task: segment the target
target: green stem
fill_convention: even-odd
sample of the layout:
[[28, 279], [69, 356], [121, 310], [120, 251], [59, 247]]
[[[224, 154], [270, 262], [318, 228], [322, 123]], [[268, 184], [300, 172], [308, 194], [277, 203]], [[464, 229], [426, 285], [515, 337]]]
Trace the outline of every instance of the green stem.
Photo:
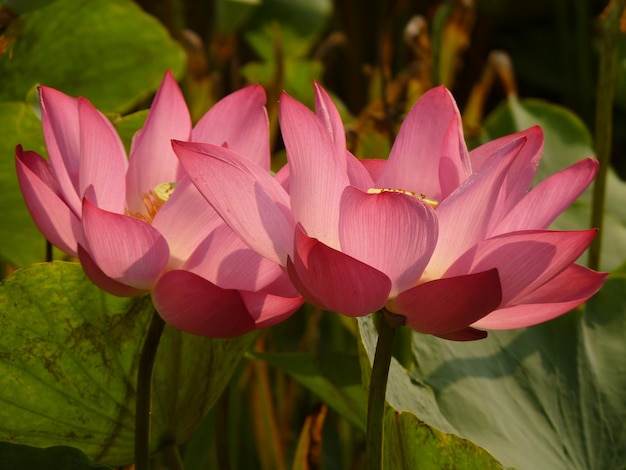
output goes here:
[[135, 470], [149, 470], [150, 466], [150, 430], [152, 395], [152, 377], [154, 362], [160, 339], [164, 326], [164, 322], [158, 313], [154, 311], [140, 356], [139, 361], [137, 376], [136, 416], [135, 427]]
[[602, 15], [601, 27], [602, 31], [596, 107], [595, 138], [595, 152], [601, 166], [594, 182], [591, 225], [599, 229], [600, 233], [593, 241], [589, 250], [589, 267], [598, 271], [600, 263], [601, 246], [606, 190], [606, 182], [611, 155], [613, 102], [617, 73], [617, 40], [620, 33], [620, 21], [626, 2], [625, 0], [611, 0]]
[[366, 439], [366, 461], [368, 470], [377, 470], [382, 469], [383, 461], [384, 416], [385, 397], [394, 339], [397, 328], [403, 321], [403, 317], [391, 313], [383, 308], [378, 329], [378, 339], [369, 386], [367, 420]]

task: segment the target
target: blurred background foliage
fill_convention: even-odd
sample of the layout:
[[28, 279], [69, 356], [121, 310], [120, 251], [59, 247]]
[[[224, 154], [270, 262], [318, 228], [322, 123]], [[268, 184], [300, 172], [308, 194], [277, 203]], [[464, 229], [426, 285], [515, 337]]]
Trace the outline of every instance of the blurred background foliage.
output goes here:
[[[442, 83], [452, 91], [462, 112], [468, 146], [540, 123], [546, 134], [546, 155], [539, 172], [541, 178], [593, 153], [597, 87], [601, 45], [601, 15], [608, 2], [596, 0], [390, 0], [1, 0], [0, 5], [0, 203], [0, 257], [3, 275], [45, 259], [45, 242], [33, 224], [21, 198], [14, 171], [14, 149], [17, 144], [45, 154], [38, 113], [35, 85], [44, 84], [74, 96], [84, 95], [111, 118], [128, 147], [134, 132], [141, 127], [151, 100], [166, 68], [171, 68], [181, 84], [195, 121], [222, 96], [252, 82], [262, 83], [267, 93], [275, 168], [285, 162], [277, 124], [276, 103], [283, 89], [311, 107], [313, 102], [312, 80], [317, 80], [333, 95], [346, 124], [350, 149], [360, 158], [386, 158], [403, 116], [424, 91]], [[358, 329], [354, 321], [305, 306], [301, 314], [259, 336], [253, 352], [239, 365], [223, 395], [180, 453], [187, 468], [337, 469], [360, 468], [364, 454], [364, 394], [359, 365], [367, 345], [357, 348]], [[618, 131], [626, 126], [626, 41], [623, 28], [618, 39], [611, 163], [604, 242], [603, 269], [612, 270], [626, 260], [626, 187], [618, 176], [626, 177], [626, 133]], [[589, 225], [591, 197], [589, 193], [557, 222], [557, 228], [583, 228]], [[414, 340], [409, 332], [397, 343], [396, 359], [415, 375]], [[14, 462], [30, 462], [18, 448], [0, 451]], [[474, 468], [498, 467], [488, 455], [481, 455]], [[64, 449], [45, 454], [30, 453], [28, 458], [44, 460]], [[73, 449], [63, 458], [83, 462]], [[156, 456], [156, 464], [169, 460], [165, 451]], [[99, 468], [86, 462], [75, 468]]]

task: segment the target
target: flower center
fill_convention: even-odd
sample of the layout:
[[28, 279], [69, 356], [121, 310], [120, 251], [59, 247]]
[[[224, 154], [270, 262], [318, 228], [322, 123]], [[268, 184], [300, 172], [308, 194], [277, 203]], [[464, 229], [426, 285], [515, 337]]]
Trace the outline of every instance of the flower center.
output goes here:
[[371, 188], [367, 190], [367, 194], [380, 194], [385, 192], [394, 193], [398, 193], [403, 194], [417, 198], [428, 204], [435, 209], [438, 206], [439, 202], [435, 200], [427, 198], [424, 194], [418, 194], [412, 191], [408, 191], [403, 189], [391, 188]]
[[146, 211], [142, 213], [127, 211], [127, 214], [151, 224], [158, 211], [167, 201], [173, 193], [176, 187], [177, 183], [160, 183], [155, 187], [142, 195], [142, 201]]

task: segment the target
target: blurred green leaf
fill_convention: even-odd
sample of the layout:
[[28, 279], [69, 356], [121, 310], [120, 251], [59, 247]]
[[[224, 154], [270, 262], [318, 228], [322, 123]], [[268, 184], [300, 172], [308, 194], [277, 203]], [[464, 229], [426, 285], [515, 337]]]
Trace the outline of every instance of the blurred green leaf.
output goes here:
[[425, 383], [432, 388], [440, 410], [462, 435], [489, 450], [505, 465], [520, 469], [547, 468], [557, 470], [626, 468], [626, 444], [623, 438], [626, 432], [626, 372], [624, 332], [626, 328], [626, 276], [623, 271], [610, 277], [604, 287], [584, 308], [547, 323], [523, 330], [490, 333], [487, 339], [475, 342], [458, 343], [418, 334], [414, 335], [414, 350], [417, 366], [412, 375], [415, 380]]
[[267, 62], [250, 62], [243, 66], [241, 70], [243, 75], [249, 83], [258, 83], [262, 85], [266, 88], [270, 88], [275, 81], [278, 75], [283, 75], [281, 87], [294, 98], [306, 105], [312, 107], [315, 101], [314, 94], [313, 82], [321, 80], [323, 72], [323, 66], [321, 62], [313, 60], [298, 60], [286, 59], [284, 65], [284, 74], [277, 74], [275, 67], [275, 63]]
[[[485, 450], [458, 436], [455, 428], [442, 413], [437, 402], [437, 398], [432, 389], [422, 381], [410, 375], [396, 360], [392, 358], [386, 394], [384, 447], [384, 467], [392, 469], [428, 469], [455, 468], [478, 469], [501, 469], [501, 465]], [[357, 319], [359, 334], [359, 343], [361, 366], [365, 386], [368, 388], [377, 340], [377, 334], [372, 315]], [[416, 361], [423, 361], [420, 356]]]
[[[117, 298], [104, 293], [91, 284], [77, 263], [55, 262], [30, 266], [11, 275], [0, 287], [0, 374], [3, 378], [0, 399], [3, 404], [0, 440], [40, 447], [64, 445], [78, 448], [94, 461], [114, 465], [126, 465], [133, 461], [135, 379], [139, 353], [153, 309], [147, 296], [130, 299]], [[155, 451], [165, 443], [181, 443], [188, 438], [225, 387], [237, 363], [254, 338], [250, 335], [231, 340], [217, 340], [188, 335], [166, 326], [157, 355], [154, 376], [151, 446]]]
[[262, 3], [262, 0], [216, 0], [215, 5], [215, 12], [216, 16], [215, 25], [220, 32], [226, 34], [235, 34], [241, 26]]
[[130, 153], [130, 149], [133, 138], [136, 132], [142, 128], [149, 111], [146, 109], [124, 116], [114, 116], [110, 118], [115, 127], [125, 147], [128, 156]]
[[0, 103], [0, 183], [2, 197], [0, 197], [0, 211], [2, 218], [0, 225], [0, 258], [18, 267], [45, 260], [45, 239], [36, 227], [25, 205], [18, 183], [15, 167], [15, 148], [18, 143], [22, 143], [25, 149], [32, 150], [45, 154], [45, 149], [40, 121], [34, 113], [33, 108], [23, 103]]
[[[581, 120], [572, 112], [561, 106], [535, 99], [520, 100], [513, 97], [499, 107], [487, 117], [482, 141], [486, 141], [537, 125], [542, 127], [545, 137], [545, 146], [542, 160], [537, 173], [536, 181], [542, 180], [584, 158], [594, 156], [591, 135]], [[607, 184], [605, 223], [603, 237], [602, 261], [601, 268], [608, 271], [618, 267], [626, 258], [626, 184], [618, 178], [613, 170], [609, 169]], [[554, 222], [553, 228], [563, 230], [584, 229], [589, 227], [591, 216], [591, 186], [577, 202]]]
[[307, 55], [326, 27], [332, 14], [332, 0], [264, 0], [247, 26], [245, 33], [245, 39], [262, 60], [272, 61], [274, 57], [276, 26], [280, 25], [281, 44], [284, 56], [288, 58], [301, 58]]
[[19, 14], [23, 14], [29, 12], [42, 8], [52, 3], [57, 0], [2, 0], [0, 3], [0, 7], [4, 6], [10, 9], [15, 13]]
[[292, 376], [295, 380], [317, 395], [329, 406], [359, 429], [365, 430], [366, 416], [366, 402], [359, 371], [358, 357], [337, 353], [329, 353], [317, 358], [305, 353], [291, 353], [287, 354], [271, 353], [253, 353], [251, 357], [262, 360]]
[[81, 452], [76, 448], [58, 446], [42, 449], [21, 445], [10, 444], [5, 442], [0, 442], [0, 470], [34, 469], [59, 470], [110, 470], [111, 467], [93, 463]]
[[46, 7], [23, 16], [10, 26], [7, 36], [14, 39], [9, 51], [0, 57], [0, 100], [23, 100], [26, 93], [34, 84], [39, 83], [58, 89], [72, 96], [85, 96], [99, 109], [105, 112], [125, 112], [150, 96], [157, 88], [166, 69], [171, 68], [176, 75], [180, 75], [184, 66], [185, 56], [179, 45], [172, 40], [163, 26], [154, 18], [146, 14], [131, 0], [58, 0]]

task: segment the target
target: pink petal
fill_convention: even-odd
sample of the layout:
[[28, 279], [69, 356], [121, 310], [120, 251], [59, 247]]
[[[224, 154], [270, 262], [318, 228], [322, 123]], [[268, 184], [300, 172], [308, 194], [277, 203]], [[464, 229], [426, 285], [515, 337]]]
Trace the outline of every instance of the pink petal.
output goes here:
[[143, 196], [161, 183], [177, 182], [181, 176], [181, 167], [171, 147], [171, 139], [188, 140], [190, 136], [192, 125], [188, 109], [180, 89], [171, 71], [167, 71], [153, 102], [143, 128], [134, 137], [130, 155], [128, 172], [126, 176], [126, 181], [128, 189], [127, 198], [128, 209], [133, 212], [141, 214], [145, 212], [143, 201]]
[[289, 209], [289, 197], [283, 188], [266, 170], [228, 149], [208, 144], [173, 142], [173, 147], [183, 166], [198, 189], [225, 221], [251, 248], [274, 262], [285, 265], [287, 257], [293, 246], [293, 219]]
[[[534, 178], [541, 159], [544, 140], [543, 133], [540, 127], [535, 126], [523, 131], [498, 139], [475, 149], [469, 154], [475, 171], [501, 158], [502, 151], [521, 139], [525, 142], [512, 164], [508, 175], [503, 185], [500, 206], [494, 220], [500, 219], [500, 214], [506, 214], [522, 199], [527, 192]], [[487, 160], [481, 164], [475, 164], [477, 160]]]
[[[373, 181], [377, 181], [380, 177], [383, 172], [386, 165], [388, 161], [381, 159], [363, 159], [358, 162], [366, 169]], [[374, 188], [374, 185], [370, 186]]]
[[126, 189], [125, 177], [128, 163], [124, 147], [117, 133], [108, 119], [98, 111], [85, 98], [78, 98], [78, 104], [80, 127], [80, 154], [79, 193], [82, 197], [90, 185], [94, 188], [97, 206], [105, 210], [118, 213], [123, 213], [125, 209]]
[[452, 339], [450, 335], [463, 330], [463, 335], [468, 333], [465, 329], [497, 308], [501, 301], [502, 293], [497, 269], [491, 269], [486, 271], [465, 275], [434, 280], [417, 286], [401, 293], [394, 299], [390, 300], [388, 304], [388, 310], [406, 317], [406, 325], [415, 330], [423, 333], [446, 337]]
[[279, 265], [263, 257], [249, 247], [227, 226], [223, 223], [210, 233], [193, 253], [184, 265], [184, 269], [196, 273], [221, 288], [254, 291], [260, 290], [284, 274]]
[[381, 166], [376, 163], [367, 165], [366, 162], [380, 162], [376, 160], [359, 160], [347, 150], [344, 150], [346, 154], [347, 164], [347, 172], [350, 185], [362, 190], [362, 191], [366, 191], [371, 188], [374, 188], [374, 179], [372, 176], [371, 171], [376, 171], [375, 166]]
[[80, 141], [80, 130], [77, 100], [51, 88], [40, 86], [39, 90], [42, 116], [42, 124], [47, 150], [55, 177], [58, 182], [60, 190], [70, 208], [77, 214], [81, 214], [82, 200], [78, 193], [79, 189], [79, 172], [81, 160]]
[[482, 242], [462, 256], [446, 273], [446, 277], [455, 276], [470, 272], [479, 272], [494, 268], [498, 269], [502, 290], [502, 305], [514, 304], [555, 277], [572, 264], [581, 255], [591, 242], [597, 231], [593, 230], [563, 232], [555, 231], [534, 231], [516, 232], [495, 237]]
[[83, 205], [83, 225], [85, 237], [87, 244], [86, 249], [93, 260], [103, 273], [114, 280], [138, 289], [149, 290], [154, 284], [166, 267], [169, 257], [169, 251], [166, 240], [151, 226], [145, 222], [131, 217], [102, 210], [85, 199]]
[[159, 280], [152, 293], [152, 298], [155, 308], [166, 322], [178, 329], [194, 334], [208, 337], [229, 338], [244, 334], [254, 329], [255, 325], [238, 291], [219, 288], [196, 274], [180, 270], [166, 272]]
[[427, 204], [415, 197], [404, 194], [387, 192], [376, 194], [368, 194], [349, 186], [344, 192], [341, 201], [340, 236], [342, 252], [386, 274], [392, 281], [391, 297], [417, 284], [435, 248], [437, 241], [437, 221], [434, 210]]
[[167, 241], [170, 252], [170, 267], [180, 268], [202, 241], [216, 228], [224, 223], [212, 207], [200, 193], [186, 175], [176, 187], [173, 193], [164, 205], [159, 209], [151, 224]]
[[[470, 151], [469, 156], [473, 172], [477, 171], [481, 168], [497, 153], [504, 147], [508, 146], [512, 142], [524, 137], [529, 145], [524, 151], [535, 154], [539, 159], [543, 146], [543, 142], [544, 138], [542, 129], [538, 126], [534, 126], [528, 129], [492, 140]], [[534, 165], [535, 172], [540, 160], [536, 160], [537, 165]], [[532, 178], [527, 184], [530, 185]], [[536, 159], [532, 159], [534, 163]]]
[[568, 312], [585, 302], [600, 289], [607, 277], [607, 273], [599, 273], [578, 265], [571, 265], [554, 278], [517, 301], [518, 305], [513, 305], [499, 309], [478, 321], [474, 325], [483, 328], [499, 330], [504, 329], [512, 329], [530, 326], [549, 320]]
[[346, 143], [345, 132], [339, 112], [328, 94], [318, 83], [314, 83], [316, 111], [318, 117], [327, 129], [327, 131], [335, 145], [336, 152], [343, 152], [346, 148]]
[[471, 166], [469, 161], [469, 157], [463, 134], [460, 114], [455, 114], [451, 120], [443, 140], [438, 172], [439, 176], [439, 182], [441, 190], [440, 199], [443, 200], [456, 190], [460, 185], [471, 173]]
[[77, 243], [82, 237], [82, 231], [80, 221], [68, 206], [58, 193], [58, 187], [46, 161], [40, 156], [34, 152], [24, 152], [19, 145], [16, 151], [16, 167], [18, 179], [26, 205], [37, 227], [49, 241], [63, 251], [75, 257], [77, 256]]
[[288, 195], [290, 191], [289, 169], [289, 165], [285, 164], [275, 173], [275, 179], [283, 188]]
[[314, 237], [331, 247], [339, 250], [339, 203], [342, 191], [349, 184], [345, 149], [337, 154], [334, 142], [323, 123], [305, 106], [283, 93], [279, 104], [280, 122], [290, 168], [290, 186], [291, 206], [295, 219], [305, 227], [309, 236]]
[[[441, 86], [425, 93], [412, 108], [402, 125], [391, 150], [388, 162], [381, 176], [376, 182], [376, 187], [401, 189], [423, 194], [432, 199], [441, 200], [441, 191], [439, 170], [442, 151], [451, 152], [447, 157], [453, 159], [458, 159], [462, 156], [456, 153], [463, 138], [460, 127], [460, 114], [452, 96], [448, 90]], [[449, 132], [452, 122], [455, 122], [457, 136]]]
[[92, 282], [101, 289], [111, 294], [121, 297], [129, 297], [139, 295], [146, 291], [144, 290], [131, 287], [125, 284], [114, 280], [105, 274], [99, 267], [83, 246], [79, 244], [78, 247], [78, 256], [84, 271]]
[[192, 141], [209, 143], [221, 146], [226, 143], [227, 147], [253, 161], [265, 170], [270, 170], [269, 123], [265, 106], [266, 98], [264, 89], [259, 85], [253, 85], [228, 95], [213, 106], [196, 125], [192, 132]]
[[363, 316], [381, 309], [387, 300], [391, 287], [391, 281], [385, 274], [370, 266], [330, 247], [306, 235], [299, 224], [296, 229], [295, 252], [294, 259], [288, 258], [287, 266], [289, 275], [296, 288], [307, 300], [316, 305], [327, 310], [336, 311], [349, 316]]
[[304, 301], [302, 297], [298, 295], [294, 297], [286, 297], [258, 292], [241, 291], [240, 294], [252, 318], [254, 319], [256, 328], [266, 328], [277, 324], [288, 318], [300, 308]]
[[526, 230], [545, 229], [568, 207], [577, 199], [593, 180], [597, 172], [599, 165], [597, 161], [589, 158], [581, 161], [558, 173], [542, 181], [515, 206], [496, 226], [492, 232], [492, 236], [513, 231]]
[[436, 212], [439, 222], [439, 238], [438, 243], [427, 269], [427, 277], [433, 279], [441, 277], [444, 271], [464, 252], [478, 242], [486, 237], [490, 229], [493, 213], [498, 211], [497, 205], [502, 185], [518, 152], [524, 144], [523, 139], [512, 142], [507, 146], [499, 150], [498, 158], [467, 179], [456, 191], [438, 205]]
[[317, 116], [326, 128], [329, 135], [334, 143], [336, 155], [339, 157], [344, 153], [346, 158], [346, 168], [348, 173], [350, 184], [364, 191], [373, 187], [373, 180], [365, 168], [357, 158], [346, 149], [346, 145], [345, 130], [338, 110], [331, 98], [325, 90], [318, 83], [314, 83], [315, 92], [316, 112]]

